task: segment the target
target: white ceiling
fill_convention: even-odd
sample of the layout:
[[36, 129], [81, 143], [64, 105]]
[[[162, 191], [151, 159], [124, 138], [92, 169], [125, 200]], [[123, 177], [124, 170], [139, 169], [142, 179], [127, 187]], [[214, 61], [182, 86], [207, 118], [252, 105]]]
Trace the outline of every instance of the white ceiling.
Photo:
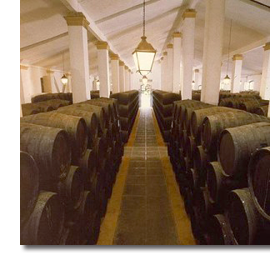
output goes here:
[[[69, 71], [69, 60], [67, 24], [64, 17], [70, 11], [70, 7], [65, 4], [70, 1], [76, 4], [92, 20], [107, 39], [114, 51], [118, 51], [119, 55], [129, 67], [133, 69], [134, 65], [131, 54], [139, 42], [142, 34], [142, 0], [25, 0], [21, 0], [21, 63], [30, 64], [62, 70], [64, 61], [65, 71]], [[205, 0], [147, 0], [146, 5], [146, 34], [149, 41], [158, 51], [157, 60], [170, 39], [171, 34], [174, 30], [181, 29], [182, 13], [186, 8], [195, 6], [197, 13], [195, 39], [195, 56], [194, 67], [201, 67], [202, 59], [204, 28]], [[223, 52], [225, 62], [228, 48], [230, 24], [232, 19], [232, 40], [229, 52], [238, 51], [255, 43], [263, 44], [266, 38], [270, 36], [270, 9], [262, 6], [256, 5], [247, 0], [226, 0], [226, 16], [223, 43]], [[257, 74], [261, 72], [263, 55], [262, 48], [253, 47], [252, 51], [244, 53], [243, 74]], [[89, 32], [89, 52], [90, 74], [96, 75], [97, 70], [97, 53], [94, 43], [95, 37]], [[270, 5], [269, 1], [264, 0], [259, 2]]]

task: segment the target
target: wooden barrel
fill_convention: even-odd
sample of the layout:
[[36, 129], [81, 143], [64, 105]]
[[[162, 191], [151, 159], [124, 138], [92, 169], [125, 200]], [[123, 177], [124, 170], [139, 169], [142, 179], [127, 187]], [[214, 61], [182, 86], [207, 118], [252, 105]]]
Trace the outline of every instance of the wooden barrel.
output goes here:
[[247, 174], [247, 166], [251, 157], [252, 153], [261, 148], [270, 145], [270, 123], [261, 122], [227, 129], [222, 131], [219, 142], [218, 147], [218, 159], [221, 165], [224, 174], [231, 176], [235, 175], [244, 176]]
[[25, 123], [20, 123], [20, 146], [21, 150], [26, 152], [30, 154], [35, 160], [39, 169], [40, 176], [42, 181], [47, 180], [52, 180], [57, 181], [66, 177], [68, 173], [71, 162], [71, 153], [67, 133], [63, 130], [56, 128], [47, 127]]
[[190, 129], [191, 123], [191, 118], [193, 111], [201, 109], [211, 108], [214, 106], [212, 105], [206, 104], [202, 104], [199, 102], [197, 103], [199, 104], [194, 106], [188, 107], [185, 108], [184, 117], [184, 127], [187, 131], [190, 136], [191, 132], [191, 127]]
[[252, 97], [236, 97], [232, 98], [228, 98], [221, 100], [221, 101], [219, 105], [222, 106], [231, 108], [240, 109], [240, 105], [241, 103], [251, 101], [255, 101], [256, 99]]
[[64, 210], [62, 205], [57, 194], [52, 192], [41, 191], [34, 209], [29, 219], [21, 231], [21, 245], [55, 245], [59, 243], [60, 236], [62, 232], [64, 220]]
[[268, 108], [270, 107], [266, 106], [260, 106], [262, 107], [258, 107], [254, 112], [255, 113], [262, 116], [266, 116], [267, 117], [268, 112]]
[[200, 109], [194, 109], [191, 115], [190, 128], [191, 135], [195, 138], [200, 137], [200, 135], [204, 118], [209, 115], [214, 115], [215, 113], [226, 112], [231, 111], [231, 109], [224, 107], [220, 107], [216, 106], [215, 108], [214, 106], [212, 107]]
[[56, 111], [67, 115], [70, 115], [80, 117], [84, 119], [86, 123], [88, 130], [88, 148], [93, 148], [93, 147], [95, 144], [98, 134], [98, 124], [99, 122], [96, 113], [83, 110], [82, 110], [78, 108], [60, 108]]
[[71, 146], [72, 154], [72, 159], [74, 163], [84, 154], [87, 148], [88, 139], [87, 132], [87, 127], [84, 119], [76, 116], [72, 116], [63, 114], [58, 112], [51, 112], [47, 113], [41, 113], [21, 118], [21, 121], [24, 122], [41, 125], [56, 128], [60, 128], [66, 131], [68, 135]]
[[193, 154], [195, 150], [197, 145], [196, 146], [195, 140], [193, 136], [188, 136], [186, 141], [185, 148], [187, 157], [192, 161], [193, 161]]
[[256, 109], [260, 107], [260, 104], [258, 100], [253, 100], [251, 101], [241, 102], [239, 106], [239, 109], [252, 113], [254, 113]]
[[198, 175], [196, 171], [192, 168], [189, 168], [188, 172], [187, 170], [187, 178], [189, 185], [190, 189], [193, 191], [198, 188]]
[[268, 224], [270, 228], [270, 192], [269, 188], [270, 172], [270, 147], [265, 147], [255, 152], [252, 157], [249, 164], [248, 177], [249, 187], [252, 197], [254, 203], [259, 213]]
[[217, 211], [216, 206], [212, 203], [210, 202], [209, 197], [209, 193], [207, 189], [208, 188], [199, 188], [194, 191], [193, 201], [194, 203], [194, 209], [196, 216], [196, 218], [201, 230], [205, 230], [207, 228], [207, 224], [209, 216], [210, 216], [217, 213]]
[[243, 184], [238, 180], [237, 179], [225, 176], [222, 172], [222, 169], [219, 162], [215, 161], [208, 163], [207, 168], [207, 185], [209, 192], [209, 197], [212, 202], [217, 203], [224, 205], [223, 204], [226, 199], [228, 192], [234, 189], [241, 188], [242, 188]]
[[94, 215], [97, 206], [96, 201], [94, 194], [90, 191], [84, 191], [82, 201], [77, 211], [78, 211], [79, 219], [78, 224], [80, 228], [79, 234], [80, 233], [81, 240], [88, 239], [86, 238], [90, 237], [93, 232], [92, 227], [93, 227]]
[[224, 215], [220, 214], [215, 214], [217, 215], [214, 215], [209, 218], [208, 231], [209, 236], [211, 245], [235, 245], [235, 240], [229, 223], [227, 219]]
[[79, 159], [78, 165], [79, 165], [83, 172], [85, 186], [88, 190], [90, 186], [96, 173], [97, 167], [97, 157], [96, 150], [94, 149], [87, 149], [83, 157]]
[[98, 99], [102, 102], [104, 102], [109, 103], [111, 106], [112, 107], [114, 120], [117, 120], [119, 115], [118, 108], [118, 103], [117, 99], [111, 98], [106, 98], [102, 97]]
[[107, 104], [109, 103], [99, 101], [99, 99], [93, 99], [95, 100], [90, 100], [83, 102], [86, 104], [87, 104], [99, 107], [103, 109], [104, 109], [105, 117], [104, 115], [105, 120], [106, 128], [108, 127], [110, 121], [114, 121], [112, 119], [112, 109], [110, 105], [111, 104]]
[[270, 121], [270, 120], [265, 117], [245, 112], [239, 112], [234, 112], [218, 113], [214, 115], [209, 115], [204, 119], [203, 124], [201, 136], [202, 144], [205, 150], [209, 152], [216, 152], [217, 148], [217, 144], [219, 135], [220, 135], [221, 131], [227, 128], [231, 128], [247, 124], [263, 121]]
[[194, 168], [198, 174], [198, 182], [199, 186], [204, 186], [206, 179], [207, 169], [207, 165], [210, 160], [209, 156], [204, 150], [202, 147], [203, 146], [197, 146], [194, 152], [193, 156]]
[[25, 223], [28, 219], [34, 208], [38, 197], [39, 191], [39, 173], [38, 168], [35, 161], [33, 157], [27, 153], [21, 151], [20, 154], [20, 219], [21, 225]]
[[[39, 106], [35, 103], [28, 103], [24, 104], [21, 104], [22, 110], [23, 117], [24, 116], [26, 116], [36, 114], [42, 112], [44, 112], [40, 106]], [[50, 107], [51, 108], [47, 111], [50, 111], [54, 109]]]
[[107, 118], [105, 111], [105, 109], [99, 106], [92, 105], [83, 103], [77, 103], [70, 106], [64, 108], [76, 108], [86, 111], [90, 112], [94, 112], [97, 116], [99, 123], [99, 136], [101, 136], [106, 126]]
[[253, 243], [258, 229], [258, 221], [259, 223], [258, 215], [249, 190], [247, 188], [243, 189], [237, 189], [230, 192], [228, 198], [228, 207], [226, 211], [234, 236], [236, 240], [239, 245], [249, 245]]
[[79, 229], [78, 224], [74, 223], [72, 226], [66, 227], [64, 228], [62, 233], [61, 236], [59, 245], [80, 245], [82, 242], [78, 230], [79, 232]]
[[57, 186], [58, 194], [59, 195], [61, 200], [67, 209], [68, 208], [74, 209], [78, 208], [82, 200], [83, 193], [84, 189], [84, 176], [82, 170], [77, 166], [71, 166], [68, 175], [66, 179], [59, 182]]

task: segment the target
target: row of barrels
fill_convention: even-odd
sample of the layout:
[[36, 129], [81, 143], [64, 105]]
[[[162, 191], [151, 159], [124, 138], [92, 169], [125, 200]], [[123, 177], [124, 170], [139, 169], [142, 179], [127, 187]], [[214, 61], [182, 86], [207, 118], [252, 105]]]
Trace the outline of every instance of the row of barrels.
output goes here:
[[219, 105], [222, 106], [243, 110], [248, 112], [253, 113], [264, 116], [267, 116], [269, 104], [269, 100], [264, 100], [253, 97], [233, 97], [229, 98], [225, 98], [220, 101]]
[[21, 105], [22, 109], [22, 116], [26, 116], [43, 112], [47, 112], [55, 110], [61, 107], [66, 106], [71, 104], [70, 101], [61, 99], [49, 99], [51, 100], [42, 101], [35, 103], [29, 103], [23, 104]]
[[[269, 221], [265, 217], [262, 212], [269, 214], [270, 199], [267, 181], [269, 182], [269, 167], [266, 162], [267, 158], [260, 156], [260, 162], [249, 162], [254, 153], [260, 152], [270, 144], [270, 120], [265, 117], [239, 110], [216, 106], [192, 100], [174, 101], [171, 137], [168, 146], [168, 151], [185, 204], [186, 209], [191, 221], [194, 236], [199, 244], [210, 244], [214, 245], [227, 244], [262, 244], [269, 243]], [[248, 173], [248, 164], [257, 164], [255, 173]], [[257, 193], [251, 191], [251, 186], [248, 182], [248, 175], [252, 176], [253, 186]], [[258, 199], [262, 210], [258, 207]]]
[[32, 97], [31, 100], [32, 103], [36, 103], [49, 100], [55, 99], [66, 100], [70, 102], [71, 105], [73, 103], [72, 94], [73, 93], [68, 92], [66, 93], [43, 93]]
[[181, 99], [181, 95], [179, 94], [158, 90], [154, 90], [152, 94], [153, 96], [153, 109], [155, 113], [158, 122], [163, 138], [165, 142], [168, 142], [170, 133], [170, 129], [172, 120], [173, 104], [174, 101], [179, 100]]
[[108, 201], [111, 195], [113, 186], [123, 153], [123, 145], [119, 123], [117, 100], [104, 98], [99, 98], [63, 107], [51, 112], [32, 115], [21, 118], [20, 130], [21, 166], [21, 244], [49, 245], [56, 244], [95, 244], [98, 238], [101, 220], [105, 214]]
[[139, 107], [139, 92], [136, 90], [130, 90], [130, 91], [118, 93], [111, 94], [111, 98], [113, 98], [117, 100], [118, 104], [119, 117], [121, 129], [121, 132], [122, 138], [125, 143], [127, 142], [133, 126]]

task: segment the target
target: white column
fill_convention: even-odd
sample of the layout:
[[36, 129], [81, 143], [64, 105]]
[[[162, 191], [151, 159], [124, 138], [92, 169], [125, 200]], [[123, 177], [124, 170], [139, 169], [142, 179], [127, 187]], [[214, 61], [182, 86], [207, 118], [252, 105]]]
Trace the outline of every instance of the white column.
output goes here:
[[182, 37], [181, 33], [177, 32], [176, 31], [173, 35], [173, 92], [175, 93], [179, 93], [180, 87], [180, 70], [181, 52], [181, 37]]
[[163, 90], [164, 86], [164, 58], [162, 57], [160, 58], [161, 70], [161, 74], [160, 72], [161, 76], [161, 90]]
[[233, 63], [232, 80], [231, 93], [238, 93], [240, 92], [240, 88], [241, 84], [240, 85], [242, 69], [243, 56], [241, 54], [237, 54], [233, 56]]
[[120, 83], [119, 76], [119, 56], [115, 54], [112, 54], [111, 57], [111, 62], [112, 78], [112, 93], [116, 93], [120, 92], [119, 81]]
[[20, 65], [20, 103], [22, 104], [26, 103], [25, 100], [25, 96], [24, 85], [22, 75], [23, 74], [22, 71], [24, 70], [28, 70], [28, 67]]
[[132, 72], [129, 68], [129, 90], [132, 90]]
[[222, 60], [222, 53], [223, 33], [225, 14], [225, 0], [206, 0], [206, 8], [205, 23], [204, 38], [203, 61], [203, 77], [202, 84], [201, 101], [212, 104], [217, 105], [219, 100], [220, 81]]
[[109, 63], [109, 50], [108, 52], [109, 47], [107, 42], [98, 41], [96, 45], [97, 46], [98, 56], [98, 69], [100, 85], [100, 93], [99, 91], [100, 97], [104, 97], [109, 98], [110, 96], [110, 82]]
[[268, 42], [264, 47], [264, 52], [263, 67], [261, 81], [260, 91], [260, 95], [263, 99], [270, 100], [270, 42]]
[[167, 91], [168, 91], [167, 76], [167, 72], [168, 72], [167, 70], [168, 54], [167, 52], [163, 52], [163, 85], [162, 90]]
[[182, 45], [183, 49], [183, 88], [182, 99], [191, 99], [192, 97], [192, 83], [193, 71], [194, 49], [195, 24], [196, 11], [194, 10], [189, 10], [189, 9], [184, 12], [183, 16], [184, 20], [183, 25], [183, 41]]
[[119, 71], [120, 87], [120, 92], [124, 92], [125, 90], [125, 66], [124, 62], [120, 60], [119, 63]]
[[72, 74], [68, 73], [66, 75], [68, 79], [67, 87], [66, 88], [66, 92], [72, 92], [71, 79], [71, 75]]
[[127, 66], [125, 66], [125, 91], [129, 91], [129, 70]]
[[167, 59], [168, 60], [167, 63], [167, 78], [168, 90], [169, 92], [173, 92], [173, 62], [174, 64], [173, 57], [173, 44], [168, 44], [167, 47], [168, 56]]
[[195, 69], [194, 72], [194, 83], [195, 81], [194, 85], [194, 89], [197, 90], [198, 90], [200, 85], [201, 85], [201, 77], [199, 69]]
[[65, 17], [68, 25], [69, 42], [70, 58], [70, 65], [72, 77], [73, 97], [73, 102], [75, 103], [84, 101], [90, 98], [89, 70], [88, 51], [88, 45], [87, 28], [89, 23], [86, 19], [83, 14], [79, 12]]

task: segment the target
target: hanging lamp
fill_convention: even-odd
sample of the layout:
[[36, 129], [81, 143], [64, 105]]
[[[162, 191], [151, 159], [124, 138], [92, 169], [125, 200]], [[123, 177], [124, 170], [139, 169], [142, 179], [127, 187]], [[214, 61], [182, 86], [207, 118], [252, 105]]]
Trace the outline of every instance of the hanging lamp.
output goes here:
[[231, 81], [229, 76], [228, 74], [229, 60], [229, 56], [231, 41], [231, 37], [232, 25], [232, 21], [231, 19], [230, 32], [229, 40], [228, 51], [227, 66], [227, 73], [223, 81], [225, 85], [226, 83], [226, 85], [230, 84], [230, 80]]
[[143, 85], [147, 85], [148, 79], [145, 75], [144, 75], [142, 79], [142, 81]]
[[[66, 85], [68, 83], [68, 79], [65, 73], [64, 74], [61, 78], [61, 81], [63, 85]], [[63, 54], [63, 73], [64, 71], [64, 52]]]
[[132, 53], [136, 67], [138, 73], [139, 72], [143, 77], [151, 72], [154, 61], [155, 55], [156, 55], [156, 51], [151, 44], [146, 41], [145, 30], [145, 0], [143, 2], [143, 36], [141, 37], [141, 41], [133, 53]]

